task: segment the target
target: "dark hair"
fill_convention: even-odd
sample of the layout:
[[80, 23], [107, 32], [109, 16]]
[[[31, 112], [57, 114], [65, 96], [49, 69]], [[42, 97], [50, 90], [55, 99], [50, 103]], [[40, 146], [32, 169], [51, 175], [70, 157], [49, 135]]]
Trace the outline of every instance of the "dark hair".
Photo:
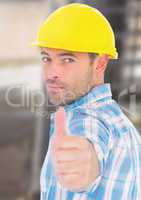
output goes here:
[[90, 58], [91, 64], [93, 62], [98, 55], [99, 54], [93, 53], [88, 53], [88, 54]]

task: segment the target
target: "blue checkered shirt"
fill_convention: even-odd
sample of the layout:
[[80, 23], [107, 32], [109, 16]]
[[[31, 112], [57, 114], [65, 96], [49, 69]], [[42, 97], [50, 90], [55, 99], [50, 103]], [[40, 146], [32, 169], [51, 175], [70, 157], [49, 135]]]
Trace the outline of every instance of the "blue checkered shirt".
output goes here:
[[65, 107], [67, 118], [69, 133], [76, 135], [81, 135], [93, 143], [96, 151], [99, 164], [100, 172], [97, 178], [84, 191], [78, 192], [74, 192], [70, 191], [66, 188], [62, 187], [55, 176], [54, 170], [51, 159], [51, 140], [54, 133], [54, 113], [51, 118], [50, 139], [50, 142], [47, 154], [45, 158], [43, 166], [42, 166], [40, 183], [41, 187], [41, 200], [141, 200], [141, 139], [138, 132], [130, 121], [125, 115], [116, 101], [112, 99], [111, 88], [109, 82], [95, 87], [87, 94], [71, 104], [66, 106]]

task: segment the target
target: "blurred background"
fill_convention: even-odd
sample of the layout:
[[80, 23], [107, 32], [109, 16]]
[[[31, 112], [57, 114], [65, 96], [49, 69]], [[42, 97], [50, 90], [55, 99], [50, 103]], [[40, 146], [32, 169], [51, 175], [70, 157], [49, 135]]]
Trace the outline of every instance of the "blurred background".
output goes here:
[[39, 200], [39, 184], [40, 170], [48, 147], [49, 117], [48, 113], [53, 112], [54, 108], [44, 102], [47, 98], [41, 76], [41, 63], [38, 50], [28, 45], [35, 40], [36, 34], [39, 27], [46, 17], [57, 8], [63, 5], [74, 2], [81, 2], [98, 8], [109, 20], [114, 30], [116, 36], [116, 40], [119, 56], [119, 60], [110, 61], [105, 78], [105, 82], [110, 82], [112, 85], [113, 97], [118, 102], [125, 113], [133, 122], [141, 134], [141, 0], [81, 0], [77, 1], [65, 0], [0, 0], [0, 77], [0, 165], [0, 200]]

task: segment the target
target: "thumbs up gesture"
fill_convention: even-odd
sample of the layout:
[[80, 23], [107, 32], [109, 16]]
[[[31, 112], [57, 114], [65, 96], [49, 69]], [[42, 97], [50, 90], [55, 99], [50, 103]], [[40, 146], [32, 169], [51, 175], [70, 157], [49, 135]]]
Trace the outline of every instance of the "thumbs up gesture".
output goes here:
[[60, 184], [64, 187], [71, 191], [80, 191], [84, 189], [95, 180], [95, 179], [98, 174], [98, 162], [95, 150], [92, 144], [85, 138], [81, 136], [74, 136], [67, 132], [67, 122], [66, 115], [65, 111], [63, 107], [60, 107], [56, 113], [55, 118], [55, 134], [52, 140], [52, 153], [53, 163], [55, 170], [56, 177]]

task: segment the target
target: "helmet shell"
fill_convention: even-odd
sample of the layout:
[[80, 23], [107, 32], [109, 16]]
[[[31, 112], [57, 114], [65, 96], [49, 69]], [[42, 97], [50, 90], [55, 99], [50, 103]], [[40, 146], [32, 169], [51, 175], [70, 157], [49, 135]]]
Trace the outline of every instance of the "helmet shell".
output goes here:
[[116, 59], [118, 54], [115, 45], [115, 37], [112, 28], [110, 24], [103, 14], [96, 9], [87, 5], [79, 3], [72, 3], [59, 8], [52, 13], [47, 18], [43, 23], [39, 29], [36, 42], [32, 44], [33, 46], [46, 47], [51, 48], [62, 49], [71, 51], [80, 52], [96, 53], [101, 55], [105, 54], [109, 55], [111, 59]]

